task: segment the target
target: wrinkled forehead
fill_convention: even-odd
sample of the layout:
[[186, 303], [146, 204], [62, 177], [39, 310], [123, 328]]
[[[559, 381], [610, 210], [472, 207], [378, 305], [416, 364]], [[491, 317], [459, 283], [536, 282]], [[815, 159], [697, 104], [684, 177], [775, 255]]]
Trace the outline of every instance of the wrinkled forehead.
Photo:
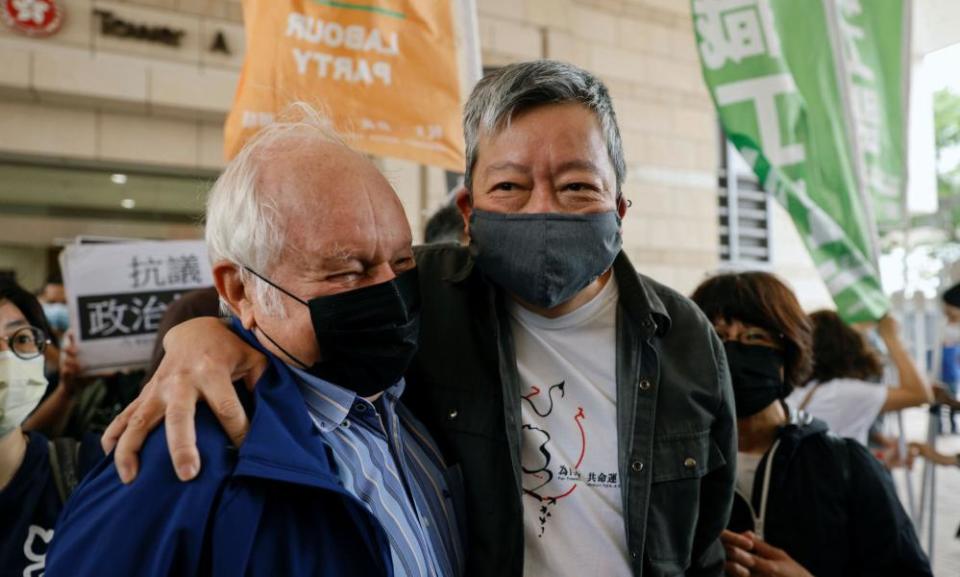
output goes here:
[[596, 168], [613, 173], [614, 169], [602, 128], [595, 113], [584, 105], [577, 103], [563, 103], [530, 107], [513, 115], [510, 121], [486, 132], [481, 132], [476, 144], [476, 160], [482, 159], [486, 162], [496, 162], [504, 156], [514, 161], [520, 161], [548, 157], [557, 162], [564, 163], [579, 161], [592, 163]]
[[308, 141], [283, 142], [267, 151], [260, 160], [258, 183], [265, 196], [262, 201], [272, 204], [279, 216], [323, 221], [342, 217], [352, 207], [374, 203], [382, 205], [400, 205], [396, 193], [372, 162], [365, 156], [342, 144], [313, 139]]
[[314, 265], [321, 259], [332, 260], [356, 257], [363, 260], [372, 259], [378, 250], [395, 251], [411, 245], [412, 235], [401, 202], [392, 187], [371, 162], [361, 155], [348, 150], [346, 154], [333, 156], [311, 155], [303, 159], [307, 166], [292, 173], [284, 173], [281, 166], [277, 176], [275, 213], [282, 227], [284, 238], [284, 258], [292, 258], [304, 265]]
[[[589, 118], [593, 126], [600, 131], [602, 136], [603, 125], [599, 113], [585, 104], [575, 100], [562, 100], [564, 101], [542, 102], [528, 104], [522, 103], [503, 111], [499, 117], [495, 117], [491, 114], [482, 118], [479, 124], [477, 134], [481, 139], [495, 137], [508, 130], [516, 129], [514, 125], [518, 120], [528, 116], [535, 116], [542, 117], [554, 111], [554, 118], [562, 118], [558, 115], [567, 112], [571, 112], [582, 118]], [[482, 146], [482, 142], [478, 142], [478, 147]]]

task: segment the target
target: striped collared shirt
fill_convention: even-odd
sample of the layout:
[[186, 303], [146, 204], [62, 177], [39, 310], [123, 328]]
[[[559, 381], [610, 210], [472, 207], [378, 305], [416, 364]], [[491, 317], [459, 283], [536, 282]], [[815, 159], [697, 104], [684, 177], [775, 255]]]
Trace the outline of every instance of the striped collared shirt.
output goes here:
[[462, 551], [445, 475], [426, 452], [435, 450], [423, 431], [398, 417], [396, 406], [405, 386], [403, 379], [388, 390], [373, 404], [353, 392], [294, 368], [310, 416], [331, 451], [345, 489], [363, 503], [381, 524], [389, 540], [395, 575], [399, 577], [442, 577], [458, 575], [462, 566]]

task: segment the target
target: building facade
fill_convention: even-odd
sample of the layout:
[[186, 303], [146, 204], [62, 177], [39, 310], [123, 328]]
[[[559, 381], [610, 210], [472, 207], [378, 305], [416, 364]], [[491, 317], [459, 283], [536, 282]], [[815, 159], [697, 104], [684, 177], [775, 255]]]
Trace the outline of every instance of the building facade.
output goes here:
[[[238, 0], [56, 0], [65, 14], [60, 31], [48, 37], [28, 37], [0, 24], [0, 262], [0, 269], [14, 270], [23, 284], [32, 290], [41, 284], [59, 244], [78, 235], [171, 239], [198, 237], [204, 193], [223, 165], [222, 127], [233, 98], [244, 51], [242, 12]], [[486, 69], [540, 57], [570, 61], [599, 75], [611, 89], [623, 137], [629, 174], [624, 193], [634, 202], [624, 223], [624, 246], [639, 270], [687, 294], [710, 272], [744, 263], [729, 263], [721, 253], [720, 177], [723, 167], [722, 143], [713, 106], [701, 77], [688, 0], [477, 0], [483, 65]], [[829, 299], [790, 221], [779, 207], [770, 205], [766, 258], [747, 264], [779, 272], [796, 287], [807, 307], [829, 305]], [[418, 240], [428, 215], [445, 201], [450, 179], [440, 170], [386, 157], [376, 161], [402, 198]]]

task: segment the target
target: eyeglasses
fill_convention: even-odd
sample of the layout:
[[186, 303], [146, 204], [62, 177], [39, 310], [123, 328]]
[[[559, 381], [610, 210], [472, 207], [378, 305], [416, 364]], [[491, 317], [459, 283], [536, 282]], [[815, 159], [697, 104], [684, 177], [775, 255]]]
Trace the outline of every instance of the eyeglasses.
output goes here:
[[732, 341], [739, 342], [746, 345], [754, 345], [765, 346], [781, 350], [783, 349], [783, 342], [782, 335], [778, 338], [765, 329], [754, 326], [748, 326], [738, 323], [731, 325], [724, 321], [720, 320], [715, 322], [715, 328], [722, 341]]
[[733, 340], [746, 345], [754, 345], [765, 346], [777, 349], [782, 349], [783, 345], [781, 341], [762, 328], [749, 328], [742, 331], [734, 338], [729, 338], [725, 340]]
[[42, 329], [31, 326], [28, 326], [18, 329], [9, 336], [4, 339], [0, 337], [0, 343], [5, 342], [7, 349], [11, 350], [16, 356], [22, 359], [27, 360], [35, 358], [43, 354], [48, 343], [50, 342], [46, 334]]

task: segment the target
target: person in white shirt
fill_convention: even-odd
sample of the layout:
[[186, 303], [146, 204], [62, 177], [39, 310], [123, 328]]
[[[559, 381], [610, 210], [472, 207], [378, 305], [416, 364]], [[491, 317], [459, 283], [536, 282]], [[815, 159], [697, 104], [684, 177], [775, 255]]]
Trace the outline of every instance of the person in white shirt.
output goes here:
[[875, 382], [884, 373], [882, 358], [867, 342], [863, 334], [846, 324], [835, 311], [823, 310], [809, 315], [814, 329], [813, 339], [814, 365], [812, 379], [804, 387], [795, 389], [786, 399], [788, 404], [796, 409], [802, 410], [827, 423], [830, 430], [838, 436], [852, 438], [866, 446], [871, 425], [880, 414], [932, 402], [932, 390], [921, 376], [899, 337], [899, 327], [895, 319], [888, 314], [876, 324], [877, 331], [886, 346], [891, 360], [899, 376], [899, 385], [893, 386]]

